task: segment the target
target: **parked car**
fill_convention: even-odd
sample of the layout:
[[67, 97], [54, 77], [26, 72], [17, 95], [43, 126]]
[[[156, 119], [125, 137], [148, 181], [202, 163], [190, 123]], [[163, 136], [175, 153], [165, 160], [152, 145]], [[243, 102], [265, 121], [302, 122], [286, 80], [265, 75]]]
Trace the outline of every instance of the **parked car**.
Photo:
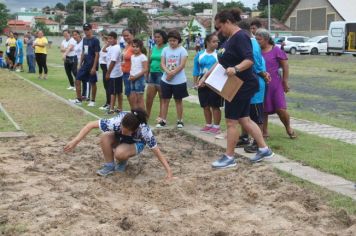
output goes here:
[[306, 54], [317, 55], [320, 53], [327, 53], [327, 50], [328, 36], [315, 36], [317, 37], [310, 38], [307, 42], [299, 44], [297, 51], [301, 53], [299, 54]]
[[286, 52], [294, 55], [297, 51], [298, 45], [305, 42], [309, 39], [308, 37], [300, 36], [282, 36], [278, 38], [277, 45], [283, 43], [283, 50]]

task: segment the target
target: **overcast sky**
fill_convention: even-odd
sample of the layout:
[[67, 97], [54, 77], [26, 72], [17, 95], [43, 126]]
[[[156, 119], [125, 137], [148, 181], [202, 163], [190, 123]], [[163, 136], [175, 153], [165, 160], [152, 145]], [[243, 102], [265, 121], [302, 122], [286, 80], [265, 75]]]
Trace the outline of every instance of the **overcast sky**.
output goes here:
[[[23, 7], [28, 8], [42, 8], [48, 5], [49, 6], [54, 6], [56, 3], [61, 2], [65, 4], [66, 4], [71, 0], [0, 0], [0, 2], [4, 2], [7, 6], [7, 7], [11, 12], [15, 12], [21, 10], [19, 9]], [[241, 0], [245, 5], [251, 7], [259, 2], [259, 0]], [[202, 0], [187, 0], [185, 1], [179, 1], [182, 2], [202, 2]], [[229, 0], [218, 0], [218, 2], [232, 2]], [[203, 0], [205, 2], [213, 2], [211, 1]], [[148, 0], [142, 0], [142, 2], [146, 2]], [[140, 0], [135, 1], [140, 2]]]

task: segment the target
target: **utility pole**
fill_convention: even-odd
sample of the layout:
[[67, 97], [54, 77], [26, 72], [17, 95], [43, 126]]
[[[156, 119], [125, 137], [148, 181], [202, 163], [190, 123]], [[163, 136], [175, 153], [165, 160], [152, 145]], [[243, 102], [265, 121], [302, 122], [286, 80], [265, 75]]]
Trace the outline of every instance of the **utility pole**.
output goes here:
[[214, 32], [215, 30], [215, 20], [214, 20], [217, 13], [217, 0], [213, 0], [212, 3], [212, 19], [211, 28], [211, 32]]
[[268, 0], [268, 31], [271, 31], [271, 9], [270, 0]]
[[83, 24], [87, 23], [86, 22], [86, 0], [83, 0]]

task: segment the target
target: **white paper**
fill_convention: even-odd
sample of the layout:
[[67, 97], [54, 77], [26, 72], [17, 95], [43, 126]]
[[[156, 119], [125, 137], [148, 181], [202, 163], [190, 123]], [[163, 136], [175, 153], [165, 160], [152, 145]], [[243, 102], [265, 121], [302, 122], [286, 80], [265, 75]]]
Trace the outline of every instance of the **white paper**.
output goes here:
[[222, 92], [224, 85], [225, 85], [228, 78], [225, 68], [220, 64], [217, 64], [205, 82], [220, 92]]

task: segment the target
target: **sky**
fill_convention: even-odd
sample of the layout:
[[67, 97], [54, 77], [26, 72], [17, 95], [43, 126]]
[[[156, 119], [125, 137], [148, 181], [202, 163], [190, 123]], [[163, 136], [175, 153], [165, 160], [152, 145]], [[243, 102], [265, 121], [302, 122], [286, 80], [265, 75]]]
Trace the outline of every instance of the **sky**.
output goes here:
[[[23, 7], [28, 8], [42, 8], [48, 5], [49, 6], [54, 6], [56, 3], [61, 2], [65, 4], [66, 4], [71, 0], [0, 0], [0, 2], [6, 3], [8, 10], [9, 8], [11, 12], [16, 12], [21, 10], [19, 9]], [[241, 0], [239, 1], [243, 2], [246, 6], [251, 7], [259, 2], [259, 0]], [[211, 2], [213, 1], [203, 0], [186, 0], [184, 1], [179, 1], [182, 2], [203, 2], [201, 1], [207, 2]], [[229, 0], [218, 0], [218, 2], [232, 2]], [[143, 3], [146, 0], [142, 0]], [[140, 2], [140, 0], [135, 1]]]

